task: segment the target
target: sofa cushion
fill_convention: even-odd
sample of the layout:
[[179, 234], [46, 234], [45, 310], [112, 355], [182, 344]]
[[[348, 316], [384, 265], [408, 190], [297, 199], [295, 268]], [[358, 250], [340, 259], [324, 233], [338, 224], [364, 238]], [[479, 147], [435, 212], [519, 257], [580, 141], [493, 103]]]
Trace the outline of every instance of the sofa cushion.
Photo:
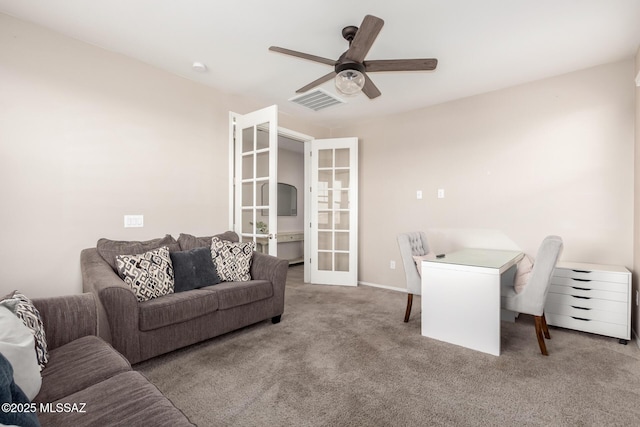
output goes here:
[[149, 251], [142, 254], [132, 255], [120, 255], [116, 256], [116, 261], [118, 269], [118, 273], [125, 283], [129, 285], [134, 292], [138, 301], [145, 301], [172, 293], [174, 290], [174, 273], [168, 247], [167, 246]]
[[256, 245], [254, 241], [246, 242], [233, 242], [222, 240], [214, 236], [212, 239], [211, 250], [211, 254], [219, 276], [222, 281], [247, 281], [251, 280], [250, 270], [253, 254]]
[[30, 329], [16, 316], [7, 308], [0, 304], [0, 354], [6, 358], [13, 368], [13, 378], [15, 382], [25, 394], [30, 401], [36, 396], [40, 389], [42, 381], [39, 364], [36, 357], [35, 344], [35, 339]]
[[174, 292], [181, 292], [216, 284], [220, 282], [216, 269], [211, 256], [211, 251], [207, 246], [186, 251], [174, 252], [170, 254], [174, 272]]
[[218, 296], [216, 292], [207, 291], [197, 289], [187, 292], [175, 293], [155, 299], [143, 302], [139, 304], [139, 329], [142, 331], [148, 331], [195, 318], [217, 310], [218, 308]]
[[[193, 426], [179, 409], [174, 406], [165, 396], [139, 372], [129, 371], [117, 375], [51, 403], [54, 408], [59, 404], [75, 405], [84, 412], [65, 411], [57, 412], [40, 412], [39, 417], [42, 425], [79, 426], [169, 426], [174, 427]], [[87, 403], [83, 407], [77, 405]]]
[[55, 401], [113, 376], [131, 369], [129, 362], [109, 345], [101, 339], [95, 336], [85, 336], [55, 349], [51, 350], [48, 364], [42, 372], [42, 386], [34, 401], [46, 403]]
[[211, 291], [215, 290], [218, 296], [218, 308], [221, 310], [227, 309], [265, 299], [269, 298], [273, 296], [273, 287], [271, 282], [266, 280], [252, 280], [247, 282], [224, 282], [212, 287], [201, 288], [205, 291]]
[[144, 253], [164, 246], [168, 247], [170, 251], [180, 251], [180, 245], [171, 235], [167, 234], [164, 238], [159, 238], [146, 241], [116, 241], [103, 238], [99, 239], [96, 246], [98, 252], [101, 256], [112, 268], [117, 273], [116, 255], [132, 255]]
[[226, 231], [226, 232], [212, 236], [198, 237], [189, 234], [181, 233], [178, 238], [178, 242], [182, 251], [189, 250], [201, 247], [211, 248], [212, 238], [217, 237], [223, 240], [234, 242], [238, 242], [239, 240], [238, 236], [235, 232], [231, 231]]
[[48, 360], [48, 349], [46, 341], [44, 326], [39, 312], [31, 300], [23, 294], [17, 291], [15, 291], [4, 297], [0, 302], [0, 305], [5, 306], [23, 322], [25, 326], [31, 330], [35, 338], [35, 349], [38, 362], [41, 368], [45, 366]]

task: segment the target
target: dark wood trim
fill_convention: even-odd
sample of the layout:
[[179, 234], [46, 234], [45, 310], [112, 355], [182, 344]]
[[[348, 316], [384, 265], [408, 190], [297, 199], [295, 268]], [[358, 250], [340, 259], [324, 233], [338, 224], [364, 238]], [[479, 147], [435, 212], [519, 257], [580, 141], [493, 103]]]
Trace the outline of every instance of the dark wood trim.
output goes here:
[[408, 293], [407, 305], [404, 320], [404, 322], [407, 323], [409, 319], [412, 307], [413, 295], [414, 294]]
[[546, 324], [546, 321], [543, 321], [543, 316], [534, 316], [535, 322], [535, 326], [536, 334], [541, 352], [543, 355], [548, 356], [548, 354], [545, 343], [543, 333], [543, 322]]
[[542, 317], [542, 328], [546, 339], [551, 339], [546, 319], [544, 312], [541, 317]]

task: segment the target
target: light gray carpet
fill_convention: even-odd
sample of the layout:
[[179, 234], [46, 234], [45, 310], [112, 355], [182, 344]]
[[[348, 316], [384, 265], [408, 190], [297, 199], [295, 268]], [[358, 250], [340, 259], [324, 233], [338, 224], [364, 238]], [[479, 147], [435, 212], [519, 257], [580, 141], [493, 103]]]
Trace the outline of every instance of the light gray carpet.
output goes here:
[[281, 324], [273, 325], [269, 321], [138, 364], [134, 368], [142, 372], [198, 426], [361, 426], [489, 425], [622, 426], [640, 425], [640, 350], [633, 341], [624, 347], [616, 339], [552, 328], [548, 358], [540, 355], [531, 318], [524, 315], [514, 323], [502, 323], [502, 356], [496, 357], [422, 337], [420, 333], [420, 297], [414, 298], [414, 308], [409, 324], [402, 323], [407, 296], [402, 293], [363, 286], [352, 288], [306, 285], [302, 283], [302, 265], [290, 269], [286, 292], [286, 305]]

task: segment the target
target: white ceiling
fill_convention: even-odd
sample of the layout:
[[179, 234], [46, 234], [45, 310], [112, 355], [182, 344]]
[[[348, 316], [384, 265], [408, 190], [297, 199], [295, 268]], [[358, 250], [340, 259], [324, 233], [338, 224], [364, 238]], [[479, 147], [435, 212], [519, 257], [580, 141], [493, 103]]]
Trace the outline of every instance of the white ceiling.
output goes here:
[[[370, 119], [377, 116], [409, 110], [632, 57], [640, 44], [640, 0], [336, 0], [312, 1], [294, 0], [109, 0], [105, 1], [69, 0], [0, 0], [0, 12], [42, 25], [69, 36], [137, 59], [227, 93], [250, 97], [268, 105], [277, 103], [281, 112], [305, 118], [323, 126], [340, 127], [348, 121]], [[366, 13], [385, 19], [385, 24], [366, 59], [438, 58], [440, 64], [435, 72], [372, 73], [371, 77], [383, 95], [371, 101], [363, 95], [347, 99], [348, 103], [316, 112], [288, 102], [297, 89], [332, 70], [329, 66], [267, 51], [273, 45], [335, 59], [349, 46], [340, 33], [346, 25], [359, 25]], [[194, 72], [191, 67], [194, 61], [204, 62], [210, 69], [205, 73]], [[320, 87], [336, 93], [331, 80]]]

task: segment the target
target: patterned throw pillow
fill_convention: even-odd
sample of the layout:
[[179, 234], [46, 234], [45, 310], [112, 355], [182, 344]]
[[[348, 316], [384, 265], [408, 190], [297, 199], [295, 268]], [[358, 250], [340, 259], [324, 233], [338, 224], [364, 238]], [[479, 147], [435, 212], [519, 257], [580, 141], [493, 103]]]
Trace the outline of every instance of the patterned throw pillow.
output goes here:
[[34, 336], [35, 342], [36, 357], [41, 368], [44, 368], [48, 360], [48, 351], [45, 334], [44, 326], [39, 312], [30, 299], [18, 291], [15, 291], [4, 297], [0, 302], [0, 304], [6, 307], [16, 315], [30, 329]]
[[171, 261], [168, 247], [165, 246], [160, 248], [136, 255], [120, 255], [116, 256], [117, 269], [120, 276], [132, 289], [138, 301], [142, 302], [174, 292], [174, 273]]
[[216, 267], [218, 275], [222, 281], [247, 281], [251, 280], [250, 271], [253, 253], [255, 250], [255, 242], [249, 242], [239, 243], [227, 241], [214, 236], [212, 239], [211, 252], [212, 258]]
[[528, 283], [532, 271], [533, 265], [533, 260], [526, 254], [518, 264], [517, 267], [516, 276], [514, 280], [514, 289], [517, 294], [522, 292]]

